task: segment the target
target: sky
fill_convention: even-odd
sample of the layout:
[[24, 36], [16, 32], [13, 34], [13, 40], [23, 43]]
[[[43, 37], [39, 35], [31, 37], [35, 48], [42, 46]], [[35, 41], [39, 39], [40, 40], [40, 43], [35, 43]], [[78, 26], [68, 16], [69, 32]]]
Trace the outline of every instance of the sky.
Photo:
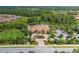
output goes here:
[[0, 0], [0, 6], [79, 6], [79, 0]]

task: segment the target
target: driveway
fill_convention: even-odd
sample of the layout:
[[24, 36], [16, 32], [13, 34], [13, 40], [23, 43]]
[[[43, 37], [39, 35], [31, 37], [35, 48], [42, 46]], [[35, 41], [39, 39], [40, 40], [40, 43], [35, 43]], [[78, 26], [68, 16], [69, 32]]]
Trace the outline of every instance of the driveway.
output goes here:
[[44, 40], [48, 40], [48, 34], [47, 36], [46, 34], [42, 36], [46, 37], [42, 39], [36, 38], [36, 42], [38, 42], [38, 46], [36, 47], [41, 48], [47, 48], [45, 47], [49, 48], [45, 45]]
[[34, 35], [33, 33], [31, 37], [33, 40], [33, 38], [37, 41], [35, 42], [39, 42], [38, 43], [37, 47], [39, 48], [43, 48], [47, 47], [44, 42], [44, 40], [48, 40], [48, 36], [49, 38], [48, 34], [40, 34], [42, 33], [38, 34], [34, 33]]

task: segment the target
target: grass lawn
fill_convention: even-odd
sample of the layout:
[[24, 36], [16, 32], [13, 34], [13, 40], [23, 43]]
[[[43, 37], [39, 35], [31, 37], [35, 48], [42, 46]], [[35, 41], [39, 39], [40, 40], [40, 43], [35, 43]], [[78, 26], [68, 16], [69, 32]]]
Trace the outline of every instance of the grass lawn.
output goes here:
[[79, 45], [46, 45], [50, 48], [79, 48]]
[[36, 47], [36, 45], [0, 45], [0, 48], [32, 48]]
[[[0, 48], [34, 48], [38, 45], [0, 45]], [[79, 48], [79, 45], [45, 45], [48, 46], [50, 48]]]

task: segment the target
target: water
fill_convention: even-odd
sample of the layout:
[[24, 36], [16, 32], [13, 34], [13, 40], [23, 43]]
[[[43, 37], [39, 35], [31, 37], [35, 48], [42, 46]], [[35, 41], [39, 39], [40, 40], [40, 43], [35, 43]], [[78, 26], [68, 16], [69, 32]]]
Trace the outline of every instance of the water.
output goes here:
[[0, 53], [54, 53], [56, 51], [60, 52], [63, 51], [71, 53], [72, 52], [74, 48], [0, 48]]

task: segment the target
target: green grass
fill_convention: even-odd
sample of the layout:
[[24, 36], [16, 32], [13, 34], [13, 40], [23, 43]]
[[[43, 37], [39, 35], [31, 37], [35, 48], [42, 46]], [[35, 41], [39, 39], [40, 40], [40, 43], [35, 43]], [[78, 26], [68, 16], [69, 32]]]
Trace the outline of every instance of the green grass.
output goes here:
[[50, 48], [79, 48], [79, 45], [46, 45]]
[[[34, 48], [38, 45], [0, 45], [0, 48]], [[50, 48], [79, 48], [79, 45], [45, 45], [48, 46]]]
[[36, 45], [0, 45], [0, 48], [32, 48], [36, 47]]
[[11, 29], [9, 30], [8, 30], [0, 32], [0, 39], [10, 39], [11, 38], [16, 39], [16, 37], [21, 37], [25, 35], [19, 30], [17, 29]]

